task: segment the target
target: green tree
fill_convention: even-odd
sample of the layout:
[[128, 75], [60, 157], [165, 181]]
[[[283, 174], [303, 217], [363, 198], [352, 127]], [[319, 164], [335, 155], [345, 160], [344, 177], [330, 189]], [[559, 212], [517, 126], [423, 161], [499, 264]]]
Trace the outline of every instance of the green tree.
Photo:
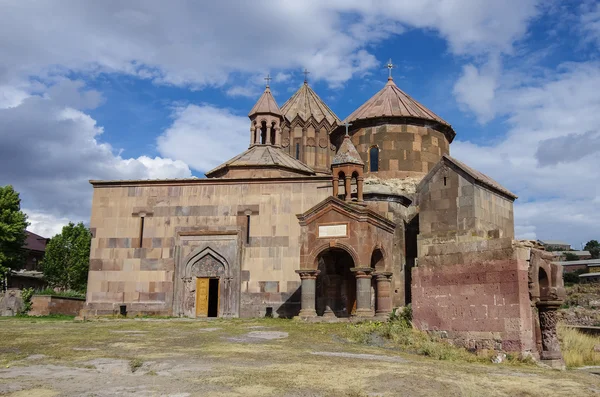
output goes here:
[[565, 259], [565, 261], [575, 261], [579, 260], [579, 257], [576, 255], [570, 252], [566, 252], [564, 253]]
[[584, 250], [589, 251], [593, 259], [600, 259], [600, 243], [596, 240], [591, 240], [585, 244]]
[[26, 236], [25, 230], [28, 226], [27, 217], [20, 209], [20, 200], [18, 192], [16, 192], [10, 184], [4, 187], [0, 186], [0, 277], [3, 279], [10, 269], [20, 269], [24, 263], [24, 253], [23, 246], [25, 242]]
[[81, 223], [76, 224], [70, 223], [66, 226], [64, 226], [61, 233], [51, 238], [47, 245], [43, 263], [43, 268], [44, 276], [50, 286], [64, 290], [86, 291], [91, 239], [91, 232]]

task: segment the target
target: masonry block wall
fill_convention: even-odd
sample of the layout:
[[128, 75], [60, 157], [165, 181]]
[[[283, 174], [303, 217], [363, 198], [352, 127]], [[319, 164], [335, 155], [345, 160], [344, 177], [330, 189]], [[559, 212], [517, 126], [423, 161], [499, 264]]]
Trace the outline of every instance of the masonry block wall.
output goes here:
[[444, 165], [437, 170], [433, 175], [428, 175], [424, 181], [419, 187], [418, 197], [419, 211], [419, 233], [422, 238], [437, 237], [443, 239], [462, 240], [474, 237], [488, 238], [499, 237], [514, 237], [513, 199], [507, 198], [475, 182], [470, 176], [463, 172]]
[[[239, 315], [255, 315], [269, 306], [276, 310], [294, 296], [301, 282], [295, 270], [299, 269], [299, 241], [300, 228], [296, 216], [331, 195], [331, 182], [329, 177], [311, 177], [307, 178], [284, 178], [276, 180], [217, 180], [205, 179], [178, 181], [95, 182], [90, 225], [93, 234], [86, 308], [92, 314], [112, 314], [122, 302], [127, 304], [129, 313], [173, 314], [176, 268], [196, 244], [205, 244], [197, 239], [218, 239], [221, 234], [237, 236], [232, 242], [239, 253], [241, 305]], [[142, 215], [144, 219], [143, 237], [140, 241]], [[247, 219], [250, 218], [250, 232], [247, 236]]]
[[504, 238], [466, 242], [452, 242], [441, 244], [421, 242], [422, 255], [417, 268], [413, 269], [412, 279], [413, 309], [413, 322], [419, 329], [431, 331], [443, 331], [457, 344], [474, 349], [493, 349], [520, 352], [533, 352], [535, 347], [533, 333], [531, 306], [528, 286], [529, 250], [514, 246], [511, 238]]
[[330, 173], [331, 161], [335, 154], [335, 150], [331, 146], [329, 136], [332, 127], [325, 123], [320, 124], [312, 120], [305, 122], [301, 119], [297, 119], [296, 121], [292, 122], [292, 126], [284, 126], [282, 129], [282, 148], [291, 156], [295, 158], [297, 152], [300, 160], [317, 172], [324, 173]]
[[31, 298], [32, 308], [28, 314], [31, 316], [44, 316], [57, 314], [64, 315], [70, 315], [77, 316], [83, 308], [85, 304], [85, 299], [77, 298], [60, 297], [48, 295], [36, 295]]
[[404, 204], [391, 200], [398, 197], [388, 196], [389, 201], [366, 201], [367, 207], [375, 212], [384, 216], [395, 223], [396, 227], [394, 231], [393, 243], [391, 255], [391, 266], [390, 271], [393, 271], [392, 284], [392, 298], [394, 307], [400, 307], [405, 305], [406, 291], [405, 278], [406, 280], [406, 271], [405, 266], [407, 262], [405, 253], [406, 251], [405, 242], [406, 234], [405, 224], [415, 215], [416, 207], [408, 207]]
[[365, 163], [365, 177], [371, 174], [369, 154], [370, 149], [375, 146], [379, 149], [379, 170], [372, 175], [382, 178], [422, 177], [438, 162], [443, 154], [449, 154], [449, 142], [443, 133], [426, 124], [396, 124], [382, 120], [380, 125], [362, 127], [351, 133], [352, 141]]

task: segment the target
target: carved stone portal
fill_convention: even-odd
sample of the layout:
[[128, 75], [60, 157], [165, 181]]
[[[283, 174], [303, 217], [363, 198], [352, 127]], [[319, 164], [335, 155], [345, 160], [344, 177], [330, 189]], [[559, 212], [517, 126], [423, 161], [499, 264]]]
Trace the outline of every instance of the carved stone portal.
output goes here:
[[198, 278], [218, 279], [218, 304], [217, 317], [237, 317], [239, 308], [239, 293], [235, 293], [239, 283], [239, 274], [236, 278], [236, 272], [226, 258], [210, 247], [199, 247], [181, 261], [181, 267], [178, 271], [176, 291], [175, 310], [181, 316], [196, 317], [197, 292]]

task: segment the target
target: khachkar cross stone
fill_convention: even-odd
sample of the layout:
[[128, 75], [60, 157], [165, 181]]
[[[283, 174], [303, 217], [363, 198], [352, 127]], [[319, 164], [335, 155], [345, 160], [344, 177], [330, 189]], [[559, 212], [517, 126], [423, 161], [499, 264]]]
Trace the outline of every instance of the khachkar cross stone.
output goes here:
[[345, 130], [346, 130], [345, 135], [348, 136], [349, 136], [349, 128], [352, 124], [347, 122], [345, 124], [344, 122]]
[[390, 58], [386, 66], [388, 68], [389, 72], [389, 74], [388, 79], [392, 79], [392, 69], [396, 67], [397, 66], [393, 64], [391, 58]]
[[272, 77], [271, 79], [270, 74], [269, 74], [263, 79], [267, 81], [266, 85], [267, 89], [270, 85], [270, 80], [272, 80]]

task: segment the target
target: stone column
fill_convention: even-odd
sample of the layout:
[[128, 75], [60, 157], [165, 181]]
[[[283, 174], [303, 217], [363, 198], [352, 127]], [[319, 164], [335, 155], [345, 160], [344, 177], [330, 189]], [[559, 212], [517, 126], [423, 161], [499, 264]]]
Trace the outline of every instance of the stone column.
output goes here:
[[315, 303], [316, 297], [316, 278], [320, 271], [318, 270], [295, 270], [300, 275], [301, 281], [301, 310], [299, 314], [300, 317], [316, 317]]
[[365, 317], [373, 316], [373, 312], [371, 308], [371, 273], [373, 269], [369, 267], [364, 267], [362, 268], [351, 268], [351, 271], [355, 273], [356, 281], [356, 293], [357, 303], [356, 316]]
[[376, 278], [376, 315], [386, 317], [392, 312], [391, 280], [392, 272], [379, 272], [374, 274]]
[[250, 129], [251, 135], [251, 140], [250, 145], [252, 145], [256, 143], [256, 137], [255, 133], [256, 129], [253, 125]]
[[337, 198], [339, 193], [339, 177], [337, 176], [333, 176], [333, 192], [332, 196]]
[[539, 312], [539, 316], [542, 341], [542, 347], [541, 360], [552, 367], [564, 367], [560, 346], [556, 330], [557, 320], [557, 310], [560, 306], [560, 301], [540, 301], [537, 305]]
[[362, 202], [363, 200], [363, 183], [364, 179], [361, 175], [360, 177], [357, 177], [357, 201]]
[[266, 144], [271, 144], [271, 126], [267, 126], [266, 133]]
[[345, 201], [351, 201], [351, 175], [349, 176], [346, 175], [345, 178]]

